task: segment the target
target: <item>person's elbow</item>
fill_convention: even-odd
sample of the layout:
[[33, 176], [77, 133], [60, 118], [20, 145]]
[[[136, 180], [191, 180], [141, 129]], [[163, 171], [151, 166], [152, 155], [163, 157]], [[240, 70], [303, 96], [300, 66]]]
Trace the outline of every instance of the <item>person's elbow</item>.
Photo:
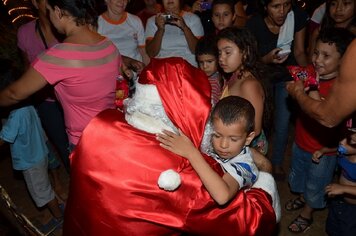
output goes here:
[[15, 104], [27, 98], [27, 97], [23, 95], [13, 88], [11, 87], [9, 87], [0, 92], [0, 106], [7, 106]]
[[[224, 205], [228, 203], [235, 195], [237, 190], [235, 191], [233, 191], [229, 186], [227, 190], [226, 188], [226, 191], [222, 191], [224, 190], [218, 192], [213, 195], [213, 198], [218, 205]], [[237, 186], [238, 188], [239, 190], [239, 186]]]
[[231, 198], [227, 195], [219, 195], [221, 196], [216, 196], [214, 199], [217, 204], [221, 206], [226, 204], [226, 203], [230, 201]]

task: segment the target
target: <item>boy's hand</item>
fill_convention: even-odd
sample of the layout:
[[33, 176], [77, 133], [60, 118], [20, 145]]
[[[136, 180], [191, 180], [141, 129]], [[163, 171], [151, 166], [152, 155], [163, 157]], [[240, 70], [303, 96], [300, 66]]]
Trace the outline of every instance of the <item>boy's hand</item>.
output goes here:
[[160, 146], [174, 153], [183, 157], [188, 158], [191, 153], [196, 149], [195, 147], [189, 138], [183, 133], [179, 129], [179, 135], [176, 134], [172, 132], [165, 130], [164, 129], [163, 134], [156, 134], [156, 137], [159, 142], [160, 140]]
[[314, 152], [312, 157], [312, 161], [316, 163], [319, 163], [320, 162], [320, 158], [325, 154], [320, 150], [318, 150]]
[[344, 190], [342, 189], [344, 189], [342, 185], [334, 183], [327, 185], [325, 189], [326, 194], [330, 197], [332, 197], [336, 195], [339, 195], [344, 194]]

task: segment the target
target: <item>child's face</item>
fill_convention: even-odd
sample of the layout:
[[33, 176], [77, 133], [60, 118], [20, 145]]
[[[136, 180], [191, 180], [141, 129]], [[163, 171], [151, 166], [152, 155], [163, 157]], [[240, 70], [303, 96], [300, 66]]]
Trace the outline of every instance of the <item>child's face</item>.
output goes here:
[[220, 118], [214, 117], [213, 122], [213, 126], [214, 132], [212, 135], [212, 143], [214, 150], [219, 156], [221, 158], [226, 159], [230, 159], [238, 155], [242, 150], [245, 145], [249, 145], [252, 140], [254, 136], [254, 132], [248, 134], [246, 131], [246, 121], [244, 120], [238, 121], [229, 125], [225, 125]]
[[218, 4], [214, 6], [212, 10], [212, 20], [216, 29], [220, 31], [221, 30], [228, 27], [232, 26], [235, 19], [235, 14], [233, 14], [233, 12], [231, 8], [228, 4]]
[[243, 54], [240, 50], [235, 43], [227, 39], [220, 39], [217, 44], [219, 53], [219, 64], [221, 68], [222, 68], [224, 72], [229, 73], [235, 72], [241, 68], [242, 62]]
[[335, 44], [324, 43], [318, 40], [312, 57], [312, 61], [315, 67], [316, 72], [320, 75], [323, 76], [336, 72], [340, 69], [339, 68], [341, 57], [340, 53], [337, 50]]
[[330, 16], [336, 23], [337, 24], [344, 24], [342, 23], [348, 24], [353, 18], [355, 14], [355, 5], [354, 0], [332, 0], [330, 4], [330, 8], [329, 10]]
[[205, 72], [207, 76], [210, 76], [214, 74], [217, 70], [217, 59], [214, 55], [208, 54], [197, 55], [197, 59], [199, 66], [199, 68]]

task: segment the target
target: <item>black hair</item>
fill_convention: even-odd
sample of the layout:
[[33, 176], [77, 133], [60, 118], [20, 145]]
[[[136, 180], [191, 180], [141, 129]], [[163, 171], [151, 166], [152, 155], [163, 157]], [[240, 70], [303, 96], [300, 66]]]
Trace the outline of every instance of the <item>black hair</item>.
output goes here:
[[[334, 27], [336, 22], [335, 21], [331, 16], [330, 14], [330, 10], [331, 4], [336, 0], [330, 0], [326, 1], [326, 8], [325, 13], [322, 20], [320, 28], [322, 30], [328, 28]], [[356, 16], [355, 18], [356, 10], [356, 3], [354, 3], [354, 16], [351, 22], [350, 23], [349, 27], [356, 27]]]
[[218, 56], [218, 51], [215, 39], [214, 37], [203, 37], [199, 39], [196, 45], [195, 52], [196, 57], [202, 55], [206, 54], [213, 55], [217, 58]]
[[225, 4], [229, 6], [233, 14], [235, 14], [235, 1], [233, 0], [213, 0], [212, 5], [212, 9], [213, 9], [215, 5], [221, 4]]
[[[256, 3], [258, 11], [263, 17], [266, 17], [267, 15], [267, 9], [266, 11], [268, 4], [269, 4], [274, 0], [255, 0], [257, 1]], [[295, 5], [294, 0], [291, 0], [291, 3], [292, 7]]]
[[216, 41], [218, 41], [221, 39], [226, 39], [235, 43], [240, 50], [243, 55], [242, 60], [242, 69], [241, 73], [244, 73], [244, 71], [249, 71], [261, 84], [264, 90], [265, 96], [264, 106], [263, 113], [263, 122], [262, 126], [266, 134], [269, 135], [272, 121], [273, 108], [272, 87], [271, 82], [276, 73], [271, 66], [265, 64], [261, 62], [259, 56], [257, 46], [257, 41], [254, 35], [246, 28], [229, 27], [220, 31], [217, 36]]
[[254, 108], [251, 103], [247, 100], [241, 97], [237, 96], [229, 96], [220, 100], [215, 106], [213, 110], [211, 115], [211, 119], [218, 118], [222, 121], [224, 125], [230, 125], [236, 122], [240, 121], [245, 120], [246, 124], [245, 130], [248, 134], [254, 131], [255, 121], [255, 112]]
[[316, 41], [320, 41], [324, 43], [335, 44], [335, 46], [341, 57], [342, 57], [350, 43], [352, 42], [355, 37], [353, 33], [352, 33], [348, 30], [344, 28], [339, 28], [334, 27], [330, 28], [326, 28], [320, 31]]
[[77, 24], [78, 25], [83, 25], [87, 24], [95, 26], [97, 25], [97, 21], [98, 15], [96, 5], [96, 1], [94, 0], [47, 0], [47, 3], [53, 8], [56, 6], [63, 11], [68, 12], [70, 15], [74, 17]]
[[10, 59], [5, 59], [1, 58], [0, 61], [0, 90], [2, 90], [14, 82], [18, 79], [19, 79], [21, 74], [20, 70], [17, 69], [14, 64]]

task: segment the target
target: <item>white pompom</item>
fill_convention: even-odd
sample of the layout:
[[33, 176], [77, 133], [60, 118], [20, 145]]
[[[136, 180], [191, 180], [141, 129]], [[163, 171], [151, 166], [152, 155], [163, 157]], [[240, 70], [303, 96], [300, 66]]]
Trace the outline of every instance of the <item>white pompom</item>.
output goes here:
[[162, 189], [166, 190], [167, 191], [173, 191], [178, 188], [181, 183], [181, 179], [179, 174], [175, 171], [171, 169], [169, 169], [167, 170], [162, 172], [159, 177], [158, 180], [158, 186]]

